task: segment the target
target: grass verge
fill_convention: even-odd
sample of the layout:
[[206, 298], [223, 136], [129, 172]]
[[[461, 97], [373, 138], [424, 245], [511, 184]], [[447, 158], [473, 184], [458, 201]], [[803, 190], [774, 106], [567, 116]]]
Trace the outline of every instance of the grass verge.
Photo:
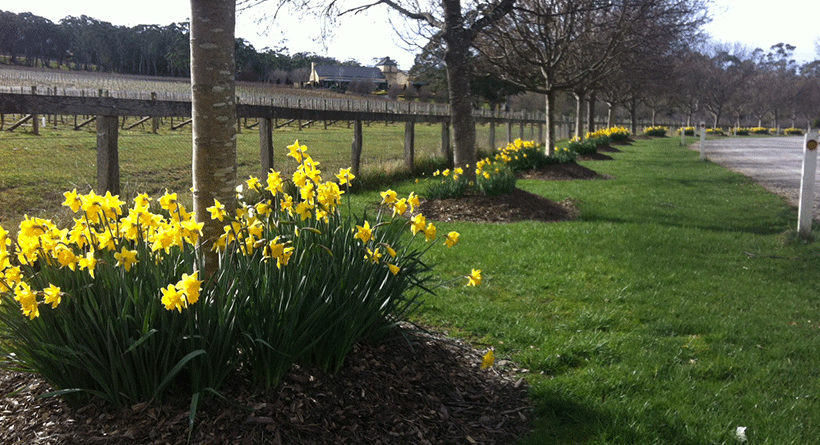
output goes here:
[[737, 427], [744, 427], [748, 443], [797, 444], [813, 442], [820, 433], [820, 330], [820, 280], [816, 272], [820, 246], [794, 240], [796, 210], [745, 177], [699, 159], [697, 153], [679, 147], [675, 137], [636, 142], [613, 155], [614, 161], [590, 161], [582, 164], [614, 178], [609, 180], [548, 182], [520, 180], [519, 187], [554, 200], [575, 199], [582, 217], [574, 222], [505, 224], [439, 223], [439, 231], [459, 230], [463, 238], [457, 249], [431, 249], [430, 258], [445, 278], [470, 267], [484, 270], [484, 285], [476, 291], [456, 286], [439, 290], [438, 296], [427, 298], [417, 321], [442, 327], [449, 332], [495, 348], [497, 357], [512, 359], [527, 370], [536, 409], [534, 431], [525, 444], [693, 444], [738, 443]]

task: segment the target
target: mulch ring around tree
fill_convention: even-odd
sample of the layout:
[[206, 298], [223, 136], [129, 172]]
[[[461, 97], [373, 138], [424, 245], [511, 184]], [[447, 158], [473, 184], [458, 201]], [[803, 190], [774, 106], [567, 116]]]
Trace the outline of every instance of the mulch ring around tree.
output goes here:
[[[495, 196], [469, 195], [459, 198], [424, 201], [417, 210], [429, 220], [442, 221], [459, 221], [505, 223], [529, 220], [548, 222], [568, 221], [576, 219], [578, 215], [577, 207], [572, 200], [557, 202], [517, 188], [510, 192]], [[550, 180], [584, 180], [607, 179], [608, 177], [576, 163], [547, 165], [540, 169], [527, 171], [519, 174], [519, 179]], [[602, 159], [613, 159], [606, 155], [600, 155]]]
[[511, 192], [493, 196], [475, 195], [468, 195], [461, 198], [444, 199], [425, 201], [416, 210], [430, 220], [447, 222], [454, 221], [486, 222], [493, 223], [505, 223], [529, 220], [548, 222], [566, 221], [575, 219], [578, 213], [574, 203], [569, 200], [559, 203], [554, 202], [538, 195], [516, 188]]
[[33, 375], [0, 369], [0, 411], [3, 433], [0, 437], [1, 444], [37, 443], [42, 444], [287, 444], [507, 444], [519, 442], [529, 431], [532, 408], [523, 374], [528, 370], [516, 369], [510, 361], [498, 360], [493, 368], [480, 369], [483, 352], [463, 342], [437, 334], [415, 334], [380, 345], [356, 345], [340, 372], [330, 375], [317, 370], [295, 366], [278, 387], [265, 391], [255, 391], [241, 372], [225, 384], [220, 394], [225, 398], [213, 397], [200, 403], [191, 442], [187, 440], [189, 398], [169, 397], [161, 403], [139, 404], [129, 408], [116, 409], [99, 402], [76, 408], [57, 397], [36, 398], [51, 389], [45, 382]]

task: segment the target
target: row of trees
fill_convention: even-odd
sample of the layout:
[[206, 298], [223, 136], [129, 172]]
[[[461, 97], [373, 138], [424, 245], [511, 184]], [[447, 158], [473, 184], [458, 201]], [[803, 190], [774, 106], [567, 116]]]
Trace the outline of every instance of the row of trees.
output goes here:
[[[68, 66], [76, 69], [142, 75], [186, 77], [190, 74], [190, 27], [188, 22], [173, 23], [165, 26], [153, 25], [119, 26], [84, 15], [79, 17], [69, 16], [55, 23], [45, 18], [28, 13], [0, 12], [0, 55], [6, 55], [9, 64], [23, 64], [31, 66]], [[234, 38], [237, 76], [242, 80], [261, 81], [282, 84], [300, 83], [308, 80], [311, 63], [357, 65], [355, 61], [342, 61], [305, 52], [289, 55], [286, 48], [257, 50], [243, 38]]]
[[[780, 42], [767, 50], [711, 41], [700, 31], [708, 19], [705, 3], [698, 0], [518, 0], [510, 9], [479, 34], [473, 43], [472, 68], [483, 76], [472, 76], [472, 95], [501, 102], [507, 97], [525, 92], [529, 100], [517, 100], [518, 104], [531, 103], [533, 96], [540, 97], [538, 107], [547, 111], [547, 142], [550, 149], [555, 147], [554, 121], [557, 109], [563, 114], [567, 96], [576, 106], [569, 112], [576, 117], [576, 135], [582, 137], [585, 130], [594, 131], [592, 118], [584, 120], [584, 116], [604, 118], [611, 127], [617, 114], [626, 117], [633, 123], [633, 134], [638, 120], [685, 122], [689, 126], [696, 120], [705, 120], [713, 125], [761, 126], [765, 123], [773, 127], [804, 125], [820, 115], [820, 60], [798, 65], [793, 58], [794, 46]], [[417, 59], [416, 72], [442, 72], [451, 68], [443, 60], [446, 42], [433, 38]], [[429, 78], [442, 80], [441, 74], [433, 74]], [[604, 112], [598, 111], [598, 103], [606, 106]]]

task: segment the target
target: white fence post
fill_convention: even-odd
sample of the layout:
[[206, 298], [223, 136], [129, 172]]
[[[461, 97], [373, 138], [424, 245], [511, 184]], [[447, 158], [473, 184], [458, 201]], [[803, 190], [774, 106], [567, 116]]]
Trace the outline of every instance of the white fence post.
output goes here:
[[699, 125], [700, 131], [700, 159], [705, 161], [706, 157], [705, 147], [706, 143], [706, 129], [705, 122], [701, 121]]
[[818, 140], [820, 140], [820, 136], [817, 131], [809, 132], [805, 135], [803, 147], [803, 159], [801, 181], [801, 186], [799, 198], [798, 227], [798, 232], [800, 236], [805, 238], [810, 235], [812, 221], [814, 202], [814, 193], [816, 173], [817, 155]]

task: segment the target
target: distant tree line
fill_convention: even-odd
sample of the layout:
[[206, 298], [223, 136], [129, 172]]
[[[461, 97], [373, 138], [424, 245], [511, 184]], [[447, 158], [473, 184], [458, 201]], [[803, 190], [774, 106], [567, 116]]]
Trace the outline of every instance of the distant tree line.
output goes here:
[[[190, 75], [189, 22], [180, 22], [162, 26], [157, 25], [119, 26], [84, 15], [79, 17], [69, 16], [56, 23], [34, 14], [0, 11], [0, 61], [10, 64], [44, 67], [67, 67], [71, 69], [141, 75], [180, 77], [186, 77]], [[305, 52], [289, 55], [286, 48], [256, 50], [246, 39], [235, 38], [236, 75], [239, 80], [259, 81], [280, 84], [290, 84], [307, 82], [311, 64], [360, 66], [356, 61], [342, 61]]]

